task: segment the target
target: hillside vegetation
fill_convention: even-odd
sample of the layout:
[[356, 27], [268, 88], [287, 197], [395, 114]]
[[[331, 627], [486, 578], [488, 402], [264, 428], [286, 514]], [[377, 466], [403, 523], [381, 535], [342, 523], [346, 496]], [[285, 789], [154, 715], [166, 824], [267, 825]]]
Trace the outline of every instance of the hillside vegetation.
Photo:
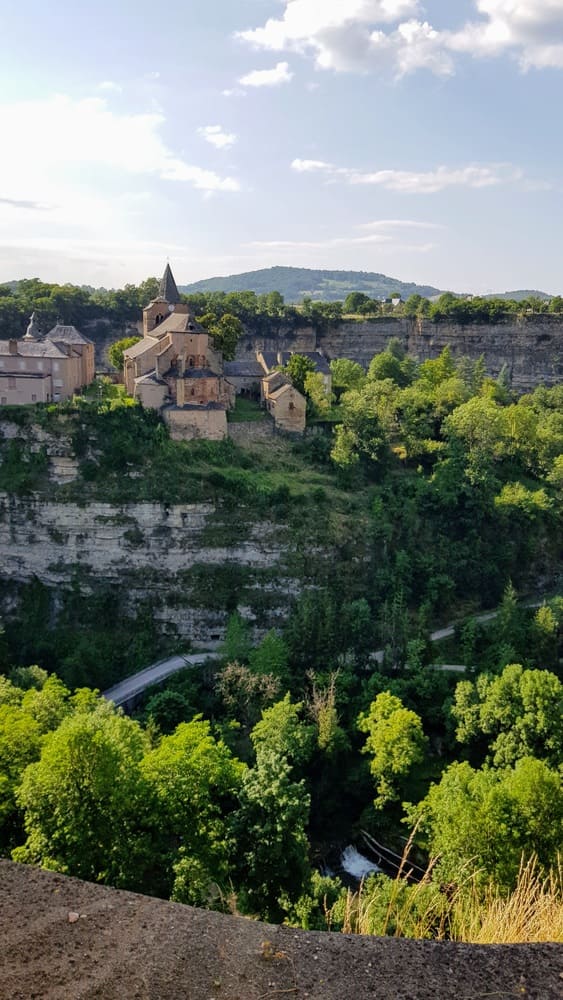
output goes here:
[[[301, 926], [456, 938], [463, 923], [481, 934], [509, 898], [515, 911], [524, 896], [560, 915], [558, 862], [563, 806], [559, 768], [563, 751], [562, 598], [556, 595], [563, 533], [563, 402], [561, 386], [514, 398], [503, 377], [487, 379], [483, 361], [454, 360], [449, 351], [419, 365], [392, 342], [364, 371], [346, 358], [332, 363], [336, 400], [324, 399], [318, 382], [308, 382], [309, 416], [319, 431], [302, 441], [240, 449], [231, 442], [172, 442], [160, 418], [129, 402], [115, 386], [63, 404], [3, 411], [20, 432], [1, 445], [0, 486], [6, 493], [75, 500], [212, 502], [219, 519], [208, 527], [214, 544], [237, 546], [256, 519], [269, 518], [283, 539], [296, 588], [280, 627], [256, 638], [242, 614], [267, 600], [273, 578], [249, 574], [227, 558], [223, 565], [192, 567], [175, 587], [178, 603], [194, 585], [200, 601], [229, 617], [218, 663], [178, 674], [162, 690], [148, 691], [131, 719], [96, 697], [92, 689], [125, 668], [128, 636], [145, 655], [156, 632], [152, 601], [134, 621], [127, 607], [128, 567], [124, 563], [122, 594], [101, 596], [79, 579], [50, 605], [46, 588], [33, 582], [7, 618], [0, 654], [0, 835], [4, 851], [15, 859], [101, 882]], [[383, 873], [368, 881], [359, 897], [350, 897], [341, 879], [319, 871], [336, 844], [363, 829], [401, 853], [408, 834], [416, 870], [398, 883]], [[42, 430], [71, 440], [80, 478], [65, 486], [50, 482], [46, 455], [34, 436], [38, 422]], [[459, 617], [461, 624], [442, 651], [430, 642], [431, 625], [447, 616]], [[549, 588], [553, 593], [538, 607], [523, 606], [516, 591]], [[479, 608], [499, 606], [488, 623], [472, 616]], [[527, 941], [548, 932], [530, 920]], [[439, 668], [439, 662], [462, 665], [461, 673]]]

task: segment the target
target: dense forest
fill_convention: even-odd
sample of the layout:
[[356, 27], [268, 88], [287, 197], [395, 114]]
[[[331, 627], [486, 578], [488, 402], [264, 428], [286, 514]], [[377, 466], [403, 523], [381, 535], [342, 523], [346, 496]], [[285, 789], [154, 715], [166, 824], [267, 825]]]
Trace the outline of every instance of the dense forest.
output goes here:
[[[130, 719], [92, 692], [162, 650], [149, 612], [135, 624], [110, 596], [90, 601], [77, 590], [63, 598], [58, 621], [46, 616], [40, 586], [31, 587], [18, 611], [6, 620], [0, 647], [0, 837], [5, 854], [84, 878], [305, 927], [348, 927], [350, 899], [345, 886], [323, 866], [333, 847], [363, 829], [401, 854], [410, 835], [413, 863], [430, 873], [396, 883], [385, 875], [373, 876], [363, 888], [369, 931], [392, 932], [391, 903], [410, 898], [411, 933], [423, 909], [426, 935], [456, 936], [449, 905], [453, 898], [514, 890], [523, 861], [535, 865], [541, 880], [555, 871], [563, 818], [561, 777], [563, 687], [561, 681], [563, 599], [558, 595], [563, 497], [563, 388], [540, 388], [516, 400], [504, 378], [486, 379], [484, 362], [454, 361], [447, 349], [438, 359], [418, 364], [393, 343], [364, 370], [346, 358], [332, 362], [334, 398], [330, 398], [304, 363], [296, 361], [290, 374], [307, 392], [312, 434], [274, 454], [225, 442], [172, 442], [158, 415], [144, 411], [108, 383], [71, 402], [0, 413], [21, 426], [22, 436], [1, 445], [0, 488], [11, 493], [112, 500], [212, 501], [241, 525], [252, 516], [271, 516], [296, 537], [334, 546], [330, 565], [315, 564], [284, 625], [256, 641], [240, 613], [241, 578], [215, 578], [215, 587], [226, 587], [231, 614], [218, 661], [181, 673], [159, 690], [148, 692]], [[79, 480], [57, 488], [48, 482], [45, 455], [22, 434], [36, 425], [70, 435], [81, 466]], [[443, 647], [430, 641], [430, 630], [451, 616], [461, 623]], [[480, 621], [481, 608], [496, 608], [496, 617]]]

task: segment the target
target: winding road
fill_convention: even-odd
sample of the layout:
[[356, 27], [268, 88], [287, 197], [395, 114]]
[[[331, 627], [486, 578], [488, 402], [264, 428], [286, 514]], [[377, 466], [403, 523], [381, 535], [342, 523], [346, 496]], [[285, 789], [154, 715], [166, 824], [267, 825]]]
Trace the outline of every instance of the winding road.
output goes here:
[[[160, 682], [169, 676], [187, 667], [200, 665], [210, 659], [216, 660], [220, 658], [219, 653], [209, 652], [191, 654], [180, 654], [157, 662], [130, 676], [102, 693], [103, 697], [112, 702], [117, 706], [125, 704], [151, 686]], [[431, 633], [430, 640], [434, 642], [451, 637], [460, 623], [450, 624]], [[498, 611], [494, 611], [475, 616], [474, 619], [478, 624], [489, 621], [497, 617]], [[437, 669], [448, 670], [463, 673], [467, 667], [459, 664], [451, 665], [437, 665]], [[382, 663], [385, 651], [381, 649], [370, 654], [370, 659], [375, 662]], [[526, 603], [528, 607], [539, 607], [542, 601]]]

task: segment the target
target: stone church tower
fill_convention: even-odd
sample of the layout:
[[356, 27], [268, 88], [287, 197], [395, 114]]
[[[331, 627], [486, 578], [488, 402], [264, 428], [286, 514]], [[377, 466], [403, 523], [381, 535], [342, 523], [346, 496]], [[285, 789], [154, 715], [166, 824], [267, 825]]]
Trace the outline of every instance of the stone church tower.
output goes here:
[[180, 302], [180, 295], [169, 264], [167, 262], [166, 267], [160, 282], [158, 295], [143, 311], [143, 335], [146, 337], [172, 313], [188, 313], [188, 306]]

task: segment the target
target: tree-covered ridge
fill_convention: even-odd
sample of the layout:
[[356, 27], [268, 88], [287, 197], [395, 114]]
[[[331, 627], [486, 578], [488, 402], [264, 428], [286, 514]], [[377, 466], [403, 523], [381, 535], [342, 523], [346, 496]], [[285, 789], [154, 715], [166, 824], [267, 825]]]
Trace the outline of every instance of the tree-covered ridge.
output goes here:
[[[373, 288], [350, 292], [342, 285], [334, 295], [324, 297], [317, 289], [302, 295], [297, 306], [291, 296], [270, 288], [263, 292], [245, 288], [233, 291], [215, 290], [195, 290], [181, 296], [199, 318], [205, 318], [220, 342], [225, 338], [231, 344], [233, 319], [242, 322], [249, 332], [276, 334], [282, 322], [294, 328], [311, 325], [319, 334], [344, 320], [359, 320], [390, 316], [460, 324], [475, 323], [492, 324], [544, 314], [560, 315], [563, 311], [563, 298], [531, 295], [512, 300], [506, 297], [458, 296], [448, 292], [435, 297], [433, 289], [422, 289], [393, 282], [394, 301], [382, 301], [382, 296]], [[96, 338], [96, 322], [122, 329], [141, 320], [143, 307], [159, 292], [157, 278], [149, 278], [139, 285], [127, 284], [123, 289], [111, 290], [45, 283], [35, 278], [0, 286], [0, 338], [23, 336], [31, 312], [36, 311], [40, 328], [45, 333], [59, 320], [80, 328], [88, 324], [93, 337]]]
[[395, 290], [405, 297], [416, 293], [429, 297], [440, 294], [439, 289], [410, 282], [404, 282], [380, 273], [338, 270], [319, 270], [295, 267], [277, 266], [240, 274], [206, 279], [183, 286], [179, 290], [189, 295], [193, 293], [254, 291], [258, 296], [275, 291], [281, 293], [286, 301], [297, 304], [307, 297], [326, 302], [342, 300], [352, 292], [361, 292], [371, 297], [389, 297]]

